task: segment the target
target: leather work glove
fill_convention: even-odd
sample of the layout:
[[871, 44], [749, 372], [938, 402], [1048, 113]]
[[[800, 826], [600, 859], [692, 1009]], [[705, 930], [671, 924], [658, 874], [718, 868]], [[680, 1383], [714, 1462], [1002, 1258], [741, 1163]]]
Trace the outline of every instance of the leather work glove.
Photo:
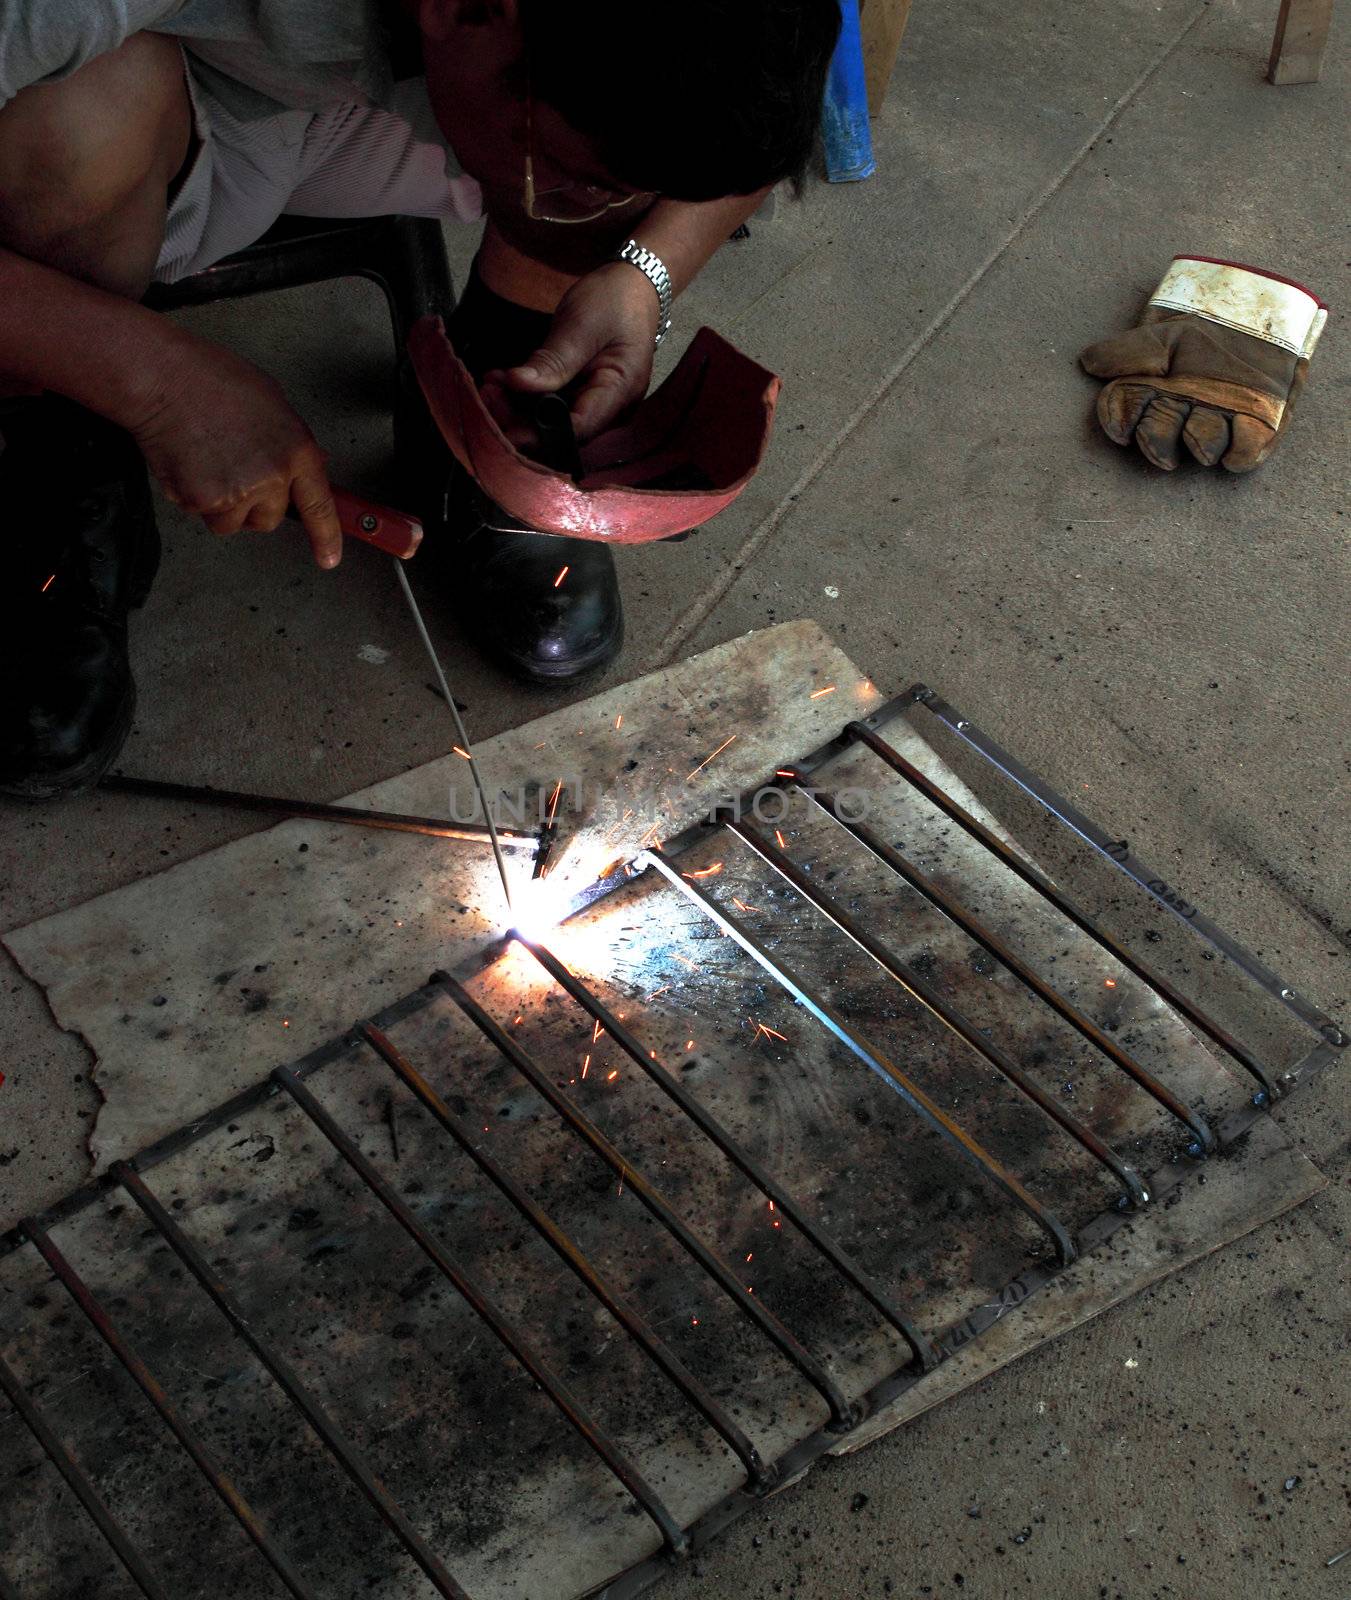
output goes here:
[[1257, 269], [1203, 257], [1176, 256], [1135, 329], [1088, 346], [1079, 357], [1086, 372], [1108, 381], [1098, 397], [1097, 416], [1108, 437], [1122, 446], [1134, 440], [1149, 461], [1167, 472], [1178, 467], [1184, 446], [1202, 465], [1220, 464], [1233, 473], [1250, 472], [1267, 458], [1288, 423], [1292, 406], [1305, 381], [1311, 355], [1326, 319], [1326, 307], [1312, 293], [1290, 280]]

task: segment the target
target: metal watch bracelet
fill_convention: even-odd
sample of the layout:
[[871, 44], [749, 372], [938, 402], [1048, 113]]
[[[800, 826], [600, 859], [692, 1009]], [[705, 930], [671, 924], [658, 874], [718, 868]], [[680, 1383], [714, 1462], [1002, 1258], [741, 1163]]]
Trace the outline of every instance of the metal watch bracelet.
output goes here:
[[664, 262], [653, 252], [638, 244], [636, 240], [629, 238], [617, 253], [615, 259], [633, 265], [647, 277], [657, 294], [659, 303], [659, 326], [654, 342], [658, 347], [671, 327], [671, 312], [673, 296], [672, 280]]

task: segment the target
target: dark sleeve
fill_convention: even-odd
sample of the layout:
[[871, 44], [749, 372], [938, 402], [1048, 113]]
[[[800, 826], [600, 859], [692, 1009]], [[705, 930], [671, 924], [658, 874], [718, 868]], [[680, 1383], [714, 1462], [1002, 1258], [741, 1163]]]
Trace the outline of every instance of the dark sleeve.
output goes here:
[[0, 0], [0, 107], [29, 85], [63, 79], [91, 60], [120, 46], [129, 35], [162, 23], [181, 9], [183, 0]]

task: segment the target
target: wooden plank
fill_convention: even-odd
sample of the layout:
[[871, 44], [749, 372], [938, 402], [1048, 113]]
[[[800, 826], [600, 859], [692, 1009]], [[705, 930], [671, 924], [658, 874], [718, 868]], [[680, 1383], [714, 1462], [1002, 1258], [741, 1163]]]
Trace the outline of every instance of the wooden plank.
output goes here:
[[911, 0], [861, 0], [861, 27], [869, 112], [874, 116], [879, 113], [891, 78], [909, 15]]
[[1284, 85], [1315, 82], [1319, 79], [1331, 24], [1333, 0], [1282, 0], [1268, 66], [1268, 78], [1273, 84]]

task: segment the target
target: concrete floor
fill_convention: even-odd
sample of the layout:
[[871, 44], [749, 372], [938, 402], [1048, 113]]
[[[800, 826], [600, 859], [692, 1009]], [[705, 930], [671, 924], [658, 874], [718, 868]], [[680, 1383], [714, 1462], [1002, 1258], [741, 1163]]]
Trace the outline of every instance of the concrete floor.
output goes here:
[[[774, 620], [813, 614], [886, 689], [924, 677], [1141, 846], [1328, 1011], [1346, 1016], [1345, 899], [1334, 842], [1347, 811], [1337, 780], [1345, 713], [1348, 342], [1343, 318], [1347, 40], [1342, 28], [1319, 86], [1274, 90], [1261, 77], [1276, 6], [1248, 0], [1082, 0], [1074, 6], [919, 0], [876, 139], [880, 173], [866, 185], [813, 189], [718, 259], [678, 308], [680, 334], [708, 320], [786, 379], [769, 466], [736, 506], [692, 541], [623, 556], [630, 636], [612, 682]], [[1351, 1563], [1324, 1565], [1351, 1542], [1347, 1448], [1348, 1094], [1344, 1069], [1277, 1115], [1334, 1182], [1318, 1201], [1018, 1364], [908, 1429], [774, 1500], [664, 1588], [664, 1595], [1046, 1597], [1319, 1600], [1351, 1594]], [[360, 550], [331, 578], [308, 568], [297, 533], [217, 542], [166, 509], [166, 568], [134, 635], [143, 702], [126, 770], [336, 796], [442, 752], [445, 730], [387, 572]], [[1088, 340], [1125, 327], [1173, 253], [1187, 249], [1269, 265], [1314, 285], [1335, 307], [1292, 432], [1266, 470], [1246, 481], [1187, 469], [1168, 479], [1102, 440], [1073, 354]], [[194, 314], [191, 322], [279, 374], [350, 483], [379, 487], [387, 448], [388, 335], [375, 291], [343, 283]], [[86, 797], [58, 808], [0, 813], [5, 926], [19, 924], [248, 831], [240, 820]], [[0, 1092], [0, 1226], [78, 1182], [94, 1095], [80, 1043], [54, 1031], [41, 998], [10, 966], [2, 995], [8, 1081]], [[476, 736], [515, 724], [557, 701], [502, 683], [441, 622], [440, 635]]]

